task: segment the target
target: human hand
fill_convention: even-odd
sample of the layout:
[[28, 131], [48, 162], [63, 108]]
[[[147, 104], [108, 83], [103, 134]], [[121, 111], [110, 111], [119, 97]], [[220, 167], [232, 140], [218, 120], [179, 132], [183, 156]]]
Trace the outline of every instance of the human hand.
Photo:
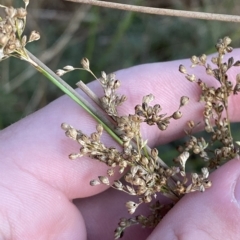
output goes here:
[[[116, 227], [120, 217], [129, 217], [124, 203], [129, 200], [129, 196], [111, 189], [106, 190], [106, 186], [100, 185], [93, 187], [89, 185], [89, 181], [101, 175], [106, 175], [106, 166], [94, 160], [86, 158], [70, 161], [67, 156], [72, 152], [76, 152], [79, 147], [76, 143], [66, 138], [60, 128], [61, 122], [66, 122], [87, 133], [91, 133], [95, 128], [96, 122], [66, 96], [64, 96], [51, 103], [46, 107], [0, 132], [1, 154], [0, 177], [0, 239], [12, 240], [33, 239], [67, 240], [71, 239], [113, 239], [113, 232]], [[152, 233], [149, 229], [142, 229], [138, 226], [132, 227], [125, 232], [124, 239], [147, 239], [176, 239], [239, 239], [240, 231], [238, 224], [240, 220], [240, 191], [239, 186], [240, 164], [238, 160], [233, 160], [214, 172], [211, 177], [214, 186], [203, 193], [193, 193], [189, 194], [179, 201], [175, 207], [169, 212]], [[122, 83], [121, 92], [128, 96], [128, 101], [121, 107], [121, 111], [125, 113], [133, 112], [134, 106], [142, 101], [142, 96], [152, 93], [156, 96], [155, 102], [160, 103], [164, 112], [172, 113], [178, 106], [180, 97], [184, 95], [190, 97], [191, 102], [182, 109], [183, 115], [182, 119], [172, 123], [166, 132], [156, 131], [155, 127], [143, 129], [143, 139], [149, 139], [148, 143], [151, 147], [166, 143], [182, 136], [186, 121], [191, 120], [198, 121], [201, 115], [203, 106], [198, 102], [199, 90], [195, 84], [189, 83], [178, 71], [179, 64], [190, 65], [188, 60], [148, 64], [120, 71], [116, 74]], [[240, 96], [232, 97], [229, 107], [231, 121], [240, 121], [240, 111], [238, 104]], [[194, 69], [196, 75], [210, 83], [213, 79], [205, 76], [204, 71], [200, 69]], [[116, 144], [105, 134], [102, 140], [108, 145]], [[98, 83], [94, 82], [89, 85], [94, 91], [100, 94]], [[234, 77], [237, 72], [237, 68], [229, 74]], [[233, 55], [239, 55], [240, 51], [236, 50]]]

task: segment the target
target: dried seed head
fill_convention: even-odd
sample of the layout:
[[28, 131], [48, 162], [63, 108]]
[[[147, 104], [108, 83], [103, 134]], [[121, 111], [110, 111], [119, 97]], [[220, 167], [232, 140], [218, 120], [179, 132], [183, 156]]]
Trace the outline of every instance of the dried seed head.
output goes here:
[[117, 224], [121, 227], [126, 227], [128, 225], [127, 220], [128, 219], [120, 219], [120, 222]]
[[127, 207], [129, 213], [132, 214], [134, 213], [139, 204], [136, 203], [132, 201], [128, 201], [125, 206]]
[[110, 183], [108, 177], [104, 176], [100, 176], [98, 177], [101, 183], [107, 185], [111, 184]]
[[68, 131], [66, 133], [66, 134], [68, 137], [73, 139], [74, 140], [78, 139], [77, 138], [77, 130], [73, 128], [72, 128], [68, 129]]
[[227, 36], [223, 38], [223, 43], [227, 46], [233, 41], [228, 37]]
[[101, 73], [102, 78], [105, 79], [107, 78], [107, 76], [105, 72], [103, 70]]
[[173, 118], [174, 119], [176, 120], [181, 118], [182, 116], [182, 112], [180, 111], [176, 111], [175, 113], [174, 111]]
[[142, 102], [148, 104], [152, 101], [153, 101], [155, 97], [154, 96], [153, 94], [149, 94], [149, 95], [144, 96]]
[[29, 42], [36, 41], [40, 39], [40, 35], [39, 32], [35, 31], [32, 31], [30, 35], [28, 43]]
[[18, 8], [15, 15], [16, 15], [17, 18], [25, 18], [27, 14], [27, 13], [26, 9], [22, 8]]
[[218, 62], [218, 57], [212, 57], [211, 61], [213, 64], [217, 64]]
[[[88, 149], [89, 148], [83, 147], [80, 149], [80, 153], [84, 155], [85, 155], [91, 151]], [[79, 144], [84, 144], [84, 141], [83, 141], [79, 139], [78, 140]]]
[[177, 159], [180, 163], [183, 168], [184, 170], [185, 168], [186, 162], [188, 159], [190, 155], [189, 152], [185, 151], [184, 152], [180, 154], [177, 158]]
[[149, 162], [147, 158], [146, 157], [142, 157], [141, 159], [141, 163], [145, 166], [147, 166]]
[[150, 105], [147, 109], [147, 115], [149, 115], [149, 116], [153, 114], [153, 109]]
[[114, 86], [113, 87], [115, 90], [119, 88], [120, 86], [120, 82], [121, 81], [117, 80], [114, 82]]
[[195, 124], [194, 121], [191, 120], [187, 122], [187, 124], [190, 129], [194, 128]]
[[108, 169], [107, 172], [108, 176], [113, 176], [114, 174], [114, 169], [110, 168], [112, 169]]
[[197, 145], [196, 144], [193, 148], [193, 152], [196, 154], [199, 154], [201, 152], [201, 148]]
[[226, 63], [224, 63], [224, 65], [223, 63], [221, 67], [223, 72], [225, 73], [228, 69], [228, 67]]
[[233, 48], [228, 46], [226, 49], [227, 52], [229, 53], [233, 51]]
[[204, 185], [205, 188], [210, 188], [212, 186], [212, 182], [208, 180], [208, 181], [205, 182]]
[[203, 65], [205, 65], [207, 60], [207, 56], [204, 54], [202, 54], [199, 58], [199, 59]]
[[138, 165], [134, 166], [132, 166], [130, 172], [131, 170], [131, 172], [133, 178], [139, 169], [141, 167]]
[[232, 67], [232, 66], [234, 62], [234, 58], [232, 57], [231, 56], [228, 60], [228, 68]]
[[[115, 180], [113, 183], [113, 186], [119, 190], [122, 190], [123, 189], [123, 185], [119, 180]], [[126, 177], [126, 176], [125, 175], [125, 177]]]
[[69, 155], [69, 159], [74, 160], [77, 158], [82, 156], [82, 154], [78, 153], [73, 153]]
[[56, 75], [61, 76], [62, 76], [67, 72], [61, 69], [59, 69], [56, 71]]
[[150, 203], [152, 201], [152, 197], [149, 195], [145, 196], [144, 197], [144, 203]]
[[5, 10], [6, 13], [10, 19], [14, 18], [16, 15], [17, 11], [18, 10], [12, 7], [8, 7], [10, 8], [6, 7]]
[[68, 65], [62, 68], [67, 71], [72, 71], [76, 69], [72, 66]]
[[90, 63], [88, 59], [87, 58], [83, 58], [81, 61], [81, 63], [82, 67], [86, 70], [90, 70]]
[[158, 156], [158, 150], [155, 148], [154, 147], [151, 151], [151, 155], [155, 160]]
[[164, 122], [160, 122], [158, 123], [157, 124], [157, 125], [160, 130], [165, 131], [167, 128], [168, 126], [169, 125]]
[[240, 93], [240, 83], [237, 83], [234, 88], [233, 92], [235, 93], [233, 94], [238, 94], [239, 91]]
[[185, 78], [191, 82], [196, 82], [196, 78], [194, 74], [187, 74], [186, 76], [187, 77]]
[[201, 169], [203, 176], [204, 179], [207, 179], [209, 176], [209, 172], [208, 168], [204, 167], [206, 168], [203, 168]]
[[103, 126], [101, 124], [97, 124], [96, 129], [98, 133], [102, 134], [103, 130]]
[[210, 68], [212, 67], [208, 67], [207, 69], [206, 67], [206, 73], [209, 75], [214, 76], [214, 71]]
[[180, 100], [180, 106], [186, 106], [184, 105], [188, 104], [189, 101], [189, 97], [183, 96], [182, 96]]
[[66, 123], [62, 123], [61, 126], [62, 129], [66, 131], [70, 129], [71, 126], [70, 125]]
[[114, 234], [114, 239], [118, 239], [123, 237], [124, 232], [122, 231], [125, 230], [121, 227], [119, 226], [115, 229]]
[[198, 65], [198, 60], [197, 56], [193, 55], [195, 56], [192, 56], [190, 60], [191, 60], [192, 63], [196, 65], [197, 63]]
[[0, 34], [0, 46], [5, 46], [7, 43], [9, 39], [8, 36], [1, 33]]
[[186, 70], [185, 66], [181, 65], [179, 67], [179, 71], [184, 74], [187, 74], [187, 70]]
[[153, 111], [156, 115], [160, 113], [159, 112], [161, 111], [161, 106], [159, 104], [155, 104], [153, 107]]
[[91, 186], [95, 186], [100, 184], [101, 183], [97, 180], [91, 180], [90, 183]]
[[29, 3], [29, 0], [23, 0], [25, 4], [25, 6], [26, 8]]

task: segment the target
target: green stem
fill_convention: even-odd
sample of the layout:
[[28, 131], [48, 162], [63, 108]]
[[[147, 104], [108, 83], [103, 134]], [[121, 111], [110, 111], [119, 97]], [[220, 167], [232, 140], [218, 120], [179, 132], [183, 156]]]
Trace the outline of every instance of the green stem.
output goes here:
[[32, 65], [41, 73], [46, 77], [59, 88], [72, 99], [78, 104], [87, 112], [99, 123], [103, 126], [104, 129], [117, 143], [122, 144], [122, 140], [119, 137], [112, 129], [108, 127], [109, 123], [104, 119], [99, 116], [98, 111], [88, 104], [86, 100], [82, 98], [80, 94], [79, 94], [64, 81], [45, 65], [38, 59], [28, 51], [26, 50], [27, 53], [29, 57], [32, 62]]

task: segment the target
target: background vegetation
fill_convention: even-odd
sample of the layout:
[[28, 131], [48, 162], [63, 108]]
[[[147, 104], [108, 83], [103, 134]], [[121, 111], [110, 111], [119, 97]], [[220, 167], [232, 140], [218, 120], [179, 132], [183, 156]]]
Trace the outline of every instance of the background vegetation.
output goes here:
[[[80, 59], [84, 56], [91, 60], [92, 69], [96, 74], [103, 70], [110, 72], [142, 63], [172, 60], [182, 58], [189, 58], [192, 54], [211, 53], [215, 51], [213, 46], [218, 38], [228, 35], [233, 39], [233, 46], [240, 46], [240, 32], [239, 24], [222, 22], [198, 20], [161, 16], [153, 16], [145, 14], [126, 12], [78, 4], [57, 0], [41, 0], [35, 1], [31, 0], [28, 10], [27, 32], [36, 28], [41, 34], [41, 40], [28, 46], [28, 49], [54, 70], [69, 64], [77, 67], [80, 63]], [[4, 128], [20, 119], [44, 106], [61, 95], [63, 93], [50, 83], [27, 64], [12, 58], [0, 63], [0, 129]], [[238, 14], [240, 9], [240, 2], [236, 0], [147, 0], [120, 0], [115, 2], [166, 8], [198, 11], [231, 14]], [[93, 80], [91, 76], [83, 72], [75, 72], [63, 78], [73, 86], [80, 79], [86, 82]], [[17, 6], [22, 6], [22, 0], [2, 0], [1, 4]], [[169, 146], [165, 146], [164, 151], [169, 153]]]

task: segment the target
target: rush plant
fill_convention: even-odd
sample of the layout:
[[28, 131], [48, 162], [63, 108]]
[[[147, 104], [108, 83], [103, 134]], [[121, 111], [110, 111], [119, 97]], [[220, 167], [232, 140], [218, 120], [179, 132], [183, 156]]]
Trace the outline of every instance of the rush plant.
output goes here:
[[[204, 68], [206, 73], [214, 78], [216, 88], [208, 85], [203, 79], [198, 79], [193, 70], [189, 70], [183, 65], [179, 65], [179, 71], [185, 75], [186, 79], [200, 88], [201, 92], [199, 100], [204, 103], [204, 109], [201, 120], [195, 122], [191, 119], [187, 122], [185, 131], [188, 139], [184, 145], [178, 147], [179, 153], [175, 158], [171, 167], [167, 166], [161, 159], [156, 148], [148, 148], [147, 139], [142, 138], [141, 125], [146, 123], [151, 127], [155, 125], [161, 131], [168, 131], [168, 126], [182, 117], [181, 109], [191, 101], [188, 96], [183, 95], [179, 100], [179, 107], [169, 115], [165, 114], [159, 102], [152, 104], [154, 97], [152, 93], [141, 97], [132, 114], [121, 115], [117, 108], [126, 101], [128, 96], [117, 94], [121, 83], [114, 74], [107, 74], [103, 71], [98, 79], [91, 70], [89, 59], [83, 58], [81, 62], [82, 67], [78, 68], [68, 65], [54, 73], [43, 64], [26, 49], [26, 44], [40, 39], [40, 34], [33, 30], [29, 36], [24, 35], [24, 30], [26, 23], [28, 0], [24, 0], [25, 8], [17, 8], [0, 5], [5, 11], [5, 16], [0, 19], [0, 59], [3, 60], [12, 56], [28, 62], [51, 81], [76, 102], [96, 120], [96, 129], [91, 135], [87, 135], [83, 132], [66, 123], [61, 126], [65, 132], [66, 136], [79, 143], [80, 147], [76, 152], [70, 154], [69, 158], [73, 160], [83, 156], [87, 156], [109, 166], [105, 176], [98, 176], [89, 183], [94, 187], [100, 184], [106, 185], [122, 192], [136, 197], [135, 201], [130, 200], [126, 202], [126, 208], [131, 216], [141, 204], [149, 205], [149, 215], [145, 216], [141, 214], [127, 218], [121, 218], [115, 232], [115, 239], [122, 237], [126, 228], [138, 224], [144, 227], [155, 227], [169, 210], [186, 194], [197, 191], [203, 192], [213, 184], [209, 179], [209, 173], [224, 163], [237, 156], [239, 152], [239, 143], [233, 139], [230, 125], [228, 100], [230, 96], [240, 93], [240, 73], [233, 79], [228, 78], [228, 69], [240, 66], [240, 61], [231, 57], [225, 62], [223, 58], [226, 54], [232, 52], [231, 40], [228, 36], [219, 40], [216, 45], [217, 55], [209, 60], [205, 54], [191, 57], [191, 68], [198, 67]], [[74, 70], [83, 70], [88, 72], [96, 78], [103, 89], [104, 95], [99, 98], [85, 85], [81, 82], [76, 84], [98, 105], [96, 109], [84, 99], [79, 94], [59, 77]], [[204, 166], [201, 171], [187, 172], [185, 167], [193, 156], [199, 161], [202, 161]], [[104, 130], [119, 144], [121, 148], [107, 146], [100, 138]], [[209, 134], [210, 138], [198, 137], [194, 136], [195, 129], [199, 122], [204, 124], [205, 131]], [[170, 199], [167, 204], [161, 202], [158, 197], [160, 194]], [[122, 175], [121, 179], [114, 179], [116, 170]], [[98, 111], [99, 107], [105, 114]]]

